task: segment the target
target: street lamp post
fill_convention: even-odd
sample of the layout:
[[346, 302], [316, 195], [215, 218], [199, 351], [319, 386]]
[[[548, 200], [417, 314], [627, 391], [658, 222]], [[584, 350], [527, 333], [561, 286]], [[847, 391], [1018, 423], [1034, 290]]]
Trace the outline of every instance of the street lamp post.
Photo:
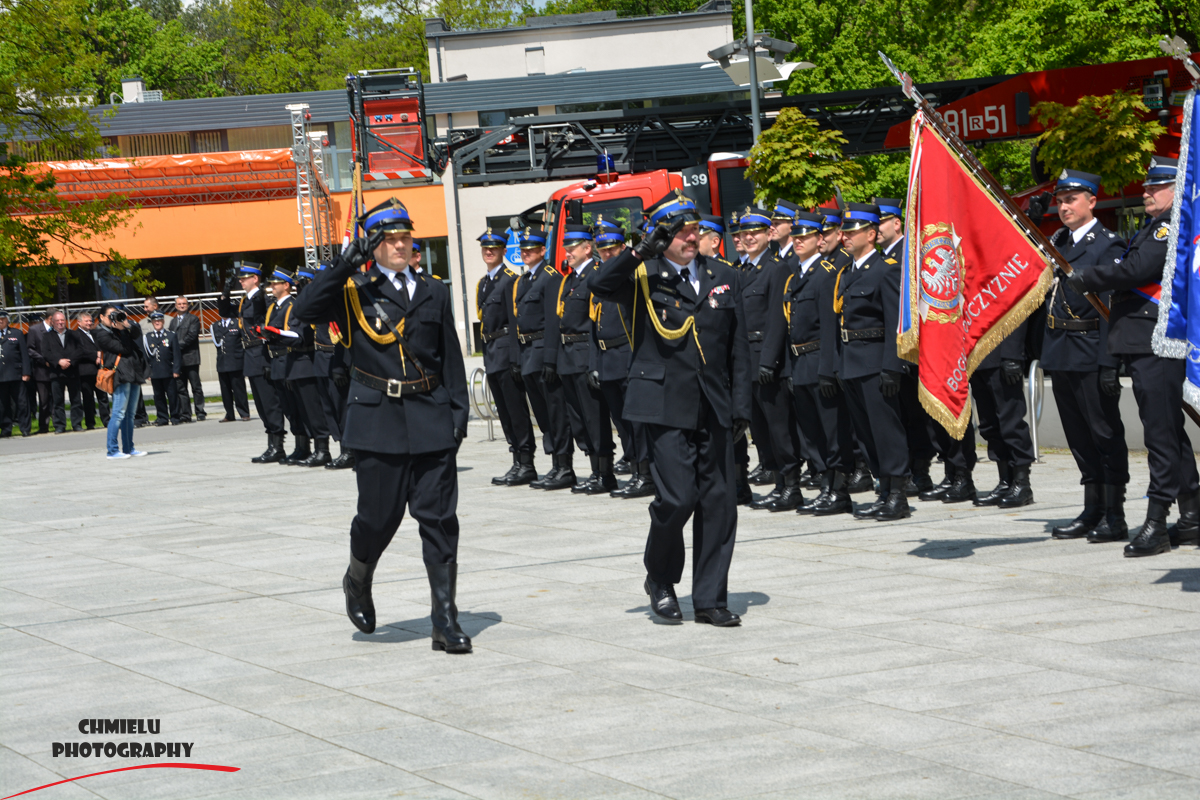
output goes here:
[[755, 46], [755, 29], [752, 4], [752, 0], [745, 0], [746, 41], [749, 57], [749, 72], [752, 126], [752, 144], [756, 144], [761, 134], [761, 123], [758, 79]]

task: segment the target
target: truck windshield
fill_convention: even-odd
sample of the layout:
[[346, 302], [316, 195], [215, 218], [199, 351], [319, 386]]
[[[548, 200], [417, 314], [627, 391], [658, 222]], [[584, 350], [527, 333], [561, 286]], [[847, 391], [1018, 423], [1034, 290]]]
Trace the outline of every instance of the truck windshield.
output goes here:
[[585, 203], [583, 207], [585, 225], [594, 225], [599, 217], [617, 224], [625, 229], [627, 241], [631, 245], [641, 238], [636, 232], [643, 222], [643, 204], [641, 198], [637, 196], [608, 198]]

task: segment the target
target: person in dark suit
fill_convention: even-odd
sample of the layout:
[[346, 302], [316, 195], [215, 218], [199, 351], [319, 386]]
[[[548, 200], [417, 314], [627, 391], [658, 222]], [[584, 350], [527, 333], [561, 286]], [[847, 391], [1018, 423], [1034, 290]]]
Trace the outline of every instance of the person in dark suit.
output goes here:
[[109, 396], [96, 385], [97, 374], [102, 355], [95, 340], [96, 321], [92, 313], [84, 311], [77, 315], [78, 328], [76, 330], [76, 338], [80, 348], [77, 354], [77, 363], [80, 377], [84, 416], [87, 430], [93, 430], [97, 411], [103, 427], [107, 428], [110, 417], [110, 409]]
[[[292, 399], [294, 410], [312, 443], [312, 451], [308, 456], [294, 460], [290, 457], [284, 464], [311, 467], [324, 467], [332, 462], [329, 450], [329, 427], [318, 383], [319, 375], [314, 361], [315, 349], [315, 326], [299, 322], [294, 313], [296, 303], [293, 299], [291, 307], [285, 314], [282, 327], [277, 334], [272, 329], [267, 336], [268, 346], [273, 348], [275, 342], [280, 342], [288, 349], [284, 355], [286, 392]], [[295, 283], [298, 295], [303, 292], [314, 275], [302, 267], [296, 272]]]
[[519, 361], [510, 368], [514, 376], [523, 383], [538, 426], [542, 430], [544, 451], [553, 457], [553, 468], [529, 484], [530, 488], [553, 490], [568, 488], [575, 485], [576, 479], [572, 464], [574, 447], [569, 426], [567, 404], [555, 365], [545, 363], [545, 338], [550, 321], [556, 312], [557, 292], [562, 275], [544, 260], [547, 233], [541, 228], [527, 227], [518, 234], [522, 257], [527, 270], [513, 285], [512, 313], [509, 318], [510, 340], [516, 340], [514, 351], [519, 353]]
[[[262, 454], [251, 459], [252, 463], [277, 463], [286, 457], [284, 420], [281, 401], [269, 374], [269, 362], [264, 342], [255, 331], [264, 323], [268, 299], [260, 284], [263, 276], [261, 263], [242, 262], [237, 274], [230, 277], [218, 302], [218, 314], [237, 319], [242, 338], [244, 373], [249, 380], [257, 413], [262, 420], [268, 437], [268, 447]], [[245, 294], [235, 303], [232, 299], [235, 282], [239, 283]]]
[[268, 371], [283, 413], [294, 439], [294, 450], [278, 462], [285, 465], [295, 465], [312, 457], [312, 436], [300, 399], [288, 377], [290, 349], [275, 331], [289, 330], [294, 299], [291, 293], [296, 286], [297, 274], [281, 268], [276, 268], [267, 282], [271, 297], [266, 309], [263, 326], [258, 331], [263, 338], [268, 359]]
[[488, 228], [478, 238], [486, 271], [477, 286], [476, 303], [485, 373], [492, 398], [513, 459], [512, 467], [503, 475], [492, 478], [492, 485], [525, 486], [538, 478], [534, 464], [535, 439], [526, 401], [524, 386], [510, 369], [517, 361], [519, 344], [515, 348], [510, 332], [508, 305], [511, 301], [513, 284], [520, 276], [505, 264], [507, 237]]
[[647, 575], [644, 586], [655, 614], [671, 621], [683, 619], [673, 586], [681, 580], [685, 557], [683, 526], [692, 518], [693, 546], [692, 596], [696, 621], [721, 626], [740, 625], [740, 617], [727, 608], [728, 572], [736, 537], [737, 507], [733, 441], [749, 429], [751, 359], [737, 270], [697, 254], [699, 216], [694, 203], [677, 191], [659, 200], [649, 209], [645, 237], [635, 248], [605, 262], [589, 279], [589, 289], [600, 298], [615, 298], [634, 308], [630, 377], [625, 399], [625, 418], [645, 425], [652, 455], [651, 467], [659, 494], [649, 507], [650, 527], [644, 559]]
[[[181, 295], [175, 299], [175, 313], [169, 324], [169, 330], [175, 333], [181, 356], [181, 373], [177, 383], [176, 395], [180, 405], [179, 416], [182, 422], [191, 422], [193, 404], [197, 421], [206, 420], [203, 389], [199, 374], [201, 362], [200, 344], [201, 324], [200, 318], [190, 313], [190, 304], [186, 296]], [[189, 385], [192, 393], [189, 398]]]
[[572, 492], [592, 495], [605, 494], [617, 489], [617, 481], [613, 469], [614, 445], [608, 407], [603, 395], [590, 375], [593, 299], [587, 287], [588, 277], [595, 268], [593, 231], [589, 225], [567, 224], [562, 235], [567, 274], [560, 277], [556, 290], [556, 312], [548, 319], [545, 358], [547, 364], [553, 364], [556, 374], [551, 378], [562, 381], [566, 401], [570, 410], [574, 436], [590, 460], [591, 476], [572, 488]]
[[51, 429], [51, 421], [54, 415], [53, 395], [50, 386], [52, 374], [49, 364], [41, 352], [43, 337], [52, 330], [49, 314], [45, 319], [34, 319], [30, 321], [26, 335], [26, 343], [30, 361], [31, 373], [27, 395], [30, 411], [36, 406], [38, 426], [36, 433], [48, 433]]
[[885, 258], [875, 249], [880, 212], [874, 204], [849, 203], [842, 219], [842, 240], [853, 262], [839, 272], [835, 287], [834, 309], [840, 316], [842, 348], [839, 376], [844, 384], [847, 403], [856, 434], [880, 483], [877, 501], [854, 511], [855, 518], [889, 521], [911, 516], [905, 489], [909, 476], [908, 446], [898, 394], [904, 367], [896, 348], [899, 306], [900, 266], [896, 259]]
[[[413, 272], [409, 266], [413, 223], [404, 204], [393, 198], [368, 211], [360, 221], [368, 238], [353, 241], [330, 269], [321, 271], [296, 302], [295, 317], [303, 324], [336, 323], [352, 356], [351, 384], [344, 436], [357, 461], [358, 507], [350, 532], [351, 561], [343, 582], [348, 617], [364, 633], [374, 632], [376, 621], [371, 584], [378, 561], [397, 531], [406, 510], [417, 520], [431, 593], [432, 648], [454, 653], [471, 652], [471, 641], [458, 624], [456, 598], [458, 538], [456, 452], [466, 434], [468, 411], [466, 376], [448, 288], [435, 278]], [[358, 269], [374, 256], [375, 262], [365, 274]]]
[[[1171, 234], [1170, 222], [1178, 160], [1154, 155], [1142, 185], [1147, 222], [1136, 235], [1120, 261], [1107, 261], [1073, 274], [1067, 282], [1077, 293], [1113, 291], [1108, 340], [1108, 353], [1121, 357], [1131, 378], [1143, 428], [1150, 471], [1147, 516], [1137, 536], [1124, 548], [1126, 557], [1152, 556], [1170, 551], [1172, 534], [1165, 523], [1173, 501], [1179, 501], [1180, 515], [1173, 534], [1179, 543], [1194, 543], [1200, 536], [1200, 485], [1193, 448], [1184, 428], [1182, 390], [1185, 374], [1185, 361], [1153, 354], [1152, 337], [1158, 318], [1161, 281]], [[1118, 530], [1101, 540], [1123, 540]]]
[[[354, 454], [346, 445], [344, 437], [345, 418], [350, 381], [349, 374], [349, 351], [342, 344], [341, 333], [336, 324], [316, 325], [314, 329], [314, 346], [313, 363], [327, 428], [331, 436], [339, 445], [339, 455], [325, 465], [325, 469], [341, 469], [354, 468]], [[329, 265], [320, 263], [318, 272], [328, 269]]]
[[56, 434], [66, 433], [66, 417], [64, 396], [71, 401], [71, 430], [78, 431], [83, 430], [83, 411], [81, 387], [77, 361], [80, 348], [75, 332], [68, 327], [65, 314], [57, 310], [50, 315], [51, 330], [42, 337], [40, 348], [41, 355], [47, 366], [50, 376], [49, 386], [51, 394], [52, 412]]
[[29, 353], [23, 332], [9, 326], [9, 313], [0, 308], [0, 438], [10, 437], [15, 423], [23, 437], [31, 436], [31, 423], [25, 388], [30, 379]]
[[[1053, 383], [1055, 400], [1069, 447], [1079, 468], [1084, 489], [1084, 509], [1069, 524], [1052, 529], [1054, 539], [1084, 538], [1101, 525], [1127, 535], [1123, 506], [1125, 490], [1129, 478], [1128, 453], [1119, 407], [1121, 388], [1118, 375], [1119, 359], [1107, 352], [1108, 324], [1090, 302], [1059, 277], [1046, 297], [1046, 323], [1039, 361]], [[1051, 242], [1076, 271], [1084, 271], [1102, 263], [1110, 263], [1124, 256], [1125, 242], [1096, 219], [1093, 213], [1102, 178], [1097, 175], [1065, 169], [1056, 183], [1054, 192], [1063, 226], [1051, 238]], [[1100, 298], [1107, 304], [1110, 299], [1106, 294]], [[1099, 536], [1107, 537], [1108, 531], [1101, 530]]]
[[175, 379], [179, 376], [181, 357], [175, 334], [165, 328], [165, 317], [160, 311], [155, 311], [148, 316], [153, 329], [143, 337], [143, 341], [149, 366], [157, 419], [155, 425], [161, 427], [170, 424], [181, 424], [178, 415], [179, 405], [177, 400]]
[[244, 421], [248, 421], [250, 417], [246, 385], [243, 370], [244, 359], [241, 335], [237, 319], [230, 317], [222, 317], [211, 327], [210, 331], [217, 355], [216, 367], [225, 415], [219, 422], [232, 422], [239, 417]]

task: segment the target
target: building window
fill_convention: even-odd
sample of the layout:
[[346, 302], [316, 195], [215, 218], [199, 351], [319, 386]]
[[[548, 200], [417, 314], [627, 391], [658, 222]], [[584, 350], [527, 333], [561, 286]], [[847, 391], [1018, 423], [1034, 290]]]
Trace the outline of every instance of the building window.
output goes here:
[[228, 129], [228, 145], [230, 151], [288, 148], [292, 147], [291, 134], [291, 127], [286, 125]]
[[144, 134], [125, 136], [118, 136], [118, 143], [121, 157], [144, 157], [166, 155], [186, 154], [191, 152], [190, 134], [183, 132], [179, 133], [166, 133]]
[[612, 102], [606, 102], [556, 105], [556, 114], [568, 115], [573, 114], [594, 112], [598, 111], [623, 110], [624, 103], [620, 101], [614, 101]]
[[486, 130], [490, 130], [501, 127], [513, 119], [529, 116], [537, 116], [538, 112], [537, 106], [503, 111], [494, 110], [478, 112], [479, 127]]
[[222, 152], [223, 150], [221, 131], [200, 131], [194, 133], [195, 141], [195, 153], [201, 153]]
[[543, 46], [525, 47], [527, 71], [527, 75], [540, 75], [545, 74], [545, 52]]

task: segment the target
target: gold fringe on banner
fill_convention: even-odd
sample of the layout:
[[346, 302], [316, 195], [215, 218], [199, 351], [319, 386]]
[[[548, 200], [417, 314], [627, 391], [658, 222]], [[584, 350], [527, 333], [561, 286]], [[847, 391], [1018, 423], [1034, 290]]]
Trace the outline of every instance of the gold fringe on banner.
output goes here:
[[922, 382], [918, 386], [920, 402], [930, 416], [945, 428], [955, 440], [962, 440], [971, 418], [972, 407], [969, 392], [962, 413], [956, 417], [949, 408], [928, 391]]

